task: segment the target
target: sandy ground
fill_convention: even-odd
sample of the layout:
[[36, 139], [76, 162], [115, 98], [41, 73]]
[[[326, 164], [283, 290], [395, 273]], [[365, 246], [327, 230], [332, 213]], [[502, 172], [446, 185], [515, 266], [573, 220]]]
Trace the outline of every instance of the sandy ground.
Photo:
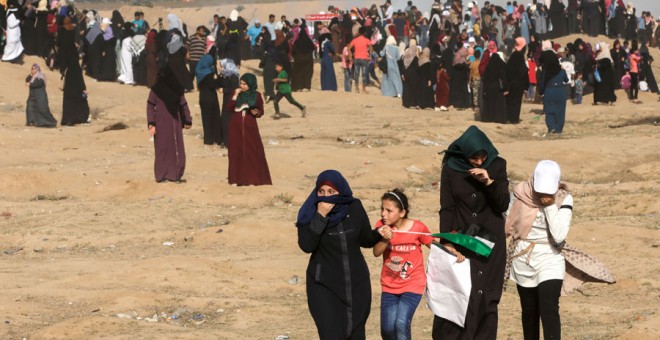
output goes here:
[[[188, 163], [185, 184], [156, 184], [153, 178], [153, 147], [146, 130], [145, 105], [148, 89], [87, 80], [94, 120], [90, 125], [44, 129], [25, 127], [26, 75], [34, 59], [28, 57], [24, 66], [0, 64], [3, 83], [0, 95], [0, 146], [4, 153], [0, 161], [0, 339], [96, 338], [269, 339], [286, 334], [292, 339], [316, 339], [314, 326], [306, 305], [304, 274], [308, 258], [298, 247], [294, 223], [298, 209], [312, 188], [317, 173], [332, 167], [344, 173], [357, 197], [361, 198], [373, 224], [378, 217], [379, 197], [386, 190], [402, 186], [411, 198], [411, 216], [438, 230], [440, 152], [473, 122], [472, 111], [437, 112], [401, 109], [399, 100], [381, 97], [373, 86], [369, 95], [319, 92], [318, 73], [312, 91], [293, 95], [310, 108], [308, 118], [302, 119], [296, 109], [284, 102], [283, 109], [291, 118], [274, 121], [272, 105], [259, 122], [274, 185], [263, 187], [231, 187], [226, 182], [227, 150], [203, 145], [197, 92], [187, 94], [194, 120], [193, 128], [184, 132]], [[586, 284], [577, 292], [560, 300], [563, 331], [566, 339], [656, 339], [660, 337], [660, 254], [658, 189], [660, 104], [656, 94], [640, 93], [641, 105], [629, 104], [620, 90], [616, 106], [590, 106], [590, 95], [580, 107], [569, 104], [564, 135], [548, 137], [539, 105], [524, 104], [521, 125], [476, 124], [489, 135], [508, 163], [511, 181], [526, 179], [539, 159], [557, 159], [575, 196], [574, 219], [568, 242], [604, 260], [617, 278], [617, 284]], [[499, 339], [521, 339], [520, 308], [515, 288], [505, 292], [500, 307]], [[369, 340], [379, 338], [379, 276], [381, 260], [364, 251], [372, 273], [373, 309], [367, 327]], [[412, 325], [414, 338], [429, 339], [433, 316], [422, 301]], [[46, 71], [51, 109], [59, 121], [62, 105], [57, 73]], [[129, 126], [125, 130], [98, 132], [117, 121]], [[413, 165], [422, 170], [418, 175], [404, 170]], [[244, 69], [253, 71], [257, 64], [248, 61]]]

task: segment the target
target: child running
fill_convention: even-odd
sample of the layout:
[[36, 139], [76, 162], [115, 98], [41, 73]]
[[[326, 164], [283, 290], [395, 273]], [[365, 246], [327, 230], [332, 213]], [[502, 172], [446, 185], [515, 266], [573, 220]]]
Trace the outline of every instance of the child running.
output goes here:
[[276, 85], [277, 91], [274, 100], [275, 115], [274, 118], [279, 120], [281, 117], [279, 107], [279, 102], [283, 97], [287, 99], [287, 101], [301, 110], [302, 115], [303, 119], [306, 115], [306, 107], [302, 105], [298, 102], [292, 97], [292, 91], [291, 87], [289, 83], [288, 75], [283, 66], [281, 62], [276, 62], [275, 68], [278, 74], [277, 78], [273, 79], [273, 83]]
[[421, 245], [429, 246], [434, 239], [429, 234], [429, 228], [418, 220], [408, 219], [409, 206], [407, 197], [401, 190], [395, 189], [384, 194], [381, 199], [381, 218], [374, 228], [384, 227], [380, 229], [383, 239], [373, 247], [373, 252], [376, 257], [383, 255], [383, 266], [381, 274], [382, 295], [381, 300], [381, 335], [384, 340], [411, 339], [411, 321], [426, 287], [426, 276]]

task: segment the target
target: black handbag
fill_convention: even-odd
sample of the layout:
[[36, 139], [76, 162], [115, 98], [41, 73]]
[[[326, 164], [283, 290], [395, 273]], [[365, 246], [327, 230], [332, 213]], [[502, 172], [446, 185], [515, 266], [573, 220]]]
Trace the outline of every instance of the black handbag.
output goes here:
[[387, 74], [388, 70], [388, 63], [387, 58], [388, 57], [384, 56], [377, 61], [377, 65], [379, 69], [382, 73]]

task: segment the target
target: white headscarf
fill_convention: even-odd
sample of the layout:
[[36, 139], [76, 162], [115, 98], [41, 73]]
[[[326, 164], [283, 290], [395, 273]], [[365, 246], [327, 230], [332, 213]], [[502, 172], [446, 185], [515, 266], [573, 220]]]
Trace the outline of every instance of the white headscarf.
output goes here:
[[171, 13], [167, 15], [168, 25], [168, 29], [171, 30], [176, 28], [182, 32], [183, 32], [182, 25], [180, 19], [174, 14]]
[[235, 9], [231, 11], [230, 14], [229, 18], [233, 21], [236, 21], [238, 18], [238, 11]]

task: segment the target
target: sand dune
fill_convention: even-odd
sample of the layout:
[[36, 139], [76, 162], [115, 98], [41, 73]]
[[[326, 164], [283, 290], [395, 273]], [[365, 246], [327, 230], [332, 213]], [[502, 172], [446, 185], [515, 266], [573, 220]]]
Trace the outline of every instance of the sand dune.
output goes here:
[[[474, 123], [470, 111], [437, 112], [401, 109], [400, 100], [379, 97], [375, 87], [370, 95], [319, 92], [295, 93], [295, 97], [310, 108], [308, 118], [299, 118], [295, 108], [283, 103], [283, 110], [293, 118], [272, 120], [273, 106], [259, 122], [274, 185], [265, 187], [230, 187], [226, 181], [226, 149], [204, 146], [196, 91], [187, 95], [193, 112], [193, 128], [184, 132], [188, 161], [185, 184], [156, 184], [153, 179], [153, 147], [146, 130], [145, 106], [147, 89], [86, 80], [96, 120], [86, 126], [40, 129], [24, 127], [27, 90], [22, 83], [34, 58], [27, 58], [23, 67], [0, 63], [4, 84], [0, 97], [0, 145], [5, 152], [0, 161], [0, 255], [3, 264], [0, 274], [1, 339], [101, 338], [266, 339], [287, 333], [292, 339], [316, 339], [313, 321], [307, 312], [304, 279], [308, 256], [298, 249], [293, 222], [318, 173], [330, 167], [341, 171], [364, 203], [373, 224], [377, 220], [380, 194], [394, 187], [403, 187], [411, 198], [412, 215], [436, 230], [438, 223], [440, 157], [438, 153], [473, 123], [486, 131], [507, 161], [511, 181], [525, 180], [539, 159], [557, 159], [575, 196], [575, 215], [568, 241], [605, 261], [619, 281], [615, 285], [587, 284], [580, 291], [561, 299], [561, 315], [566, 339], [657, 339], [660, 335], [658, 312], [660, 280], [658, 224], [659, 108], [657, 95], [640, 93], [641, 105], [629, 104], [620, 90], [616, 106], [568, 105], [567, 122], [563, 136], [548, 137], [539, 106], [524, 104], [521, 125], [503, 125]], [[500, 339], [521, 339], [518, 295], [513, 288], [505, 293], [500, 306]], [[365, 251], [372, 275], [374, 297], [367, 338], [379, 339], [379, 261]], [[413, 322], [413, 338], [430, 339], [432, 314], [422, 303]], [[59, 120], [61, 113], [61, 93], [57, 88], [57, 73], [46, 71], [51, 108]], [[105, 126], [118, 122], [128, 124], [128, 129], [99, 133]], [[177, 9], [184, 18], [198, 17], [201, 10]], [[424, 172], [415, 175], [404, 170], [413, 164]], [[255, 62], [247, 62], [244, 70], [256, 69]], [[299, 282], [287, 283], [294, 275], [303, 279]]]

